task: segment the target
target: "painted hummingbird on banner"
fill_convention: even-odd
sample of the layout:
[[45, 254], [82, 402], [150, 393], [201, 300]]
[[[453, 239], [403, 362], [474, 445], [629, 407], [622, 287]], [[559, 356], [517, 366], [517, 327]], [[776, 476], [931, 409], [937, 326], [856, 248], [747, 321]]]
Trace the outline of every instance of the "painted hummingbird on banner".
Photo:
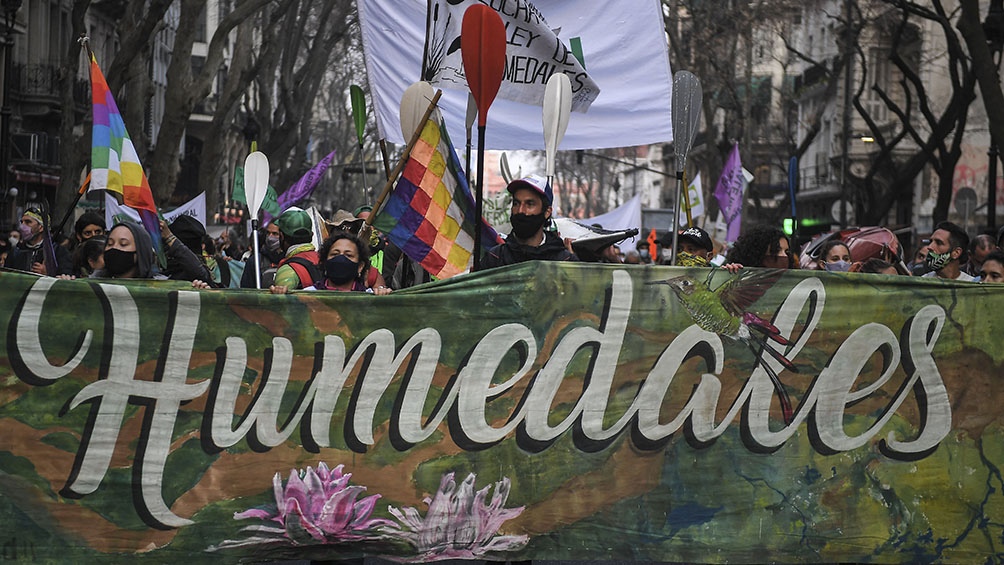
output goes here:
[[784, 270], [760, 271], [745, 270], [714, 289], [710, 285], [714, 269], [705, 282], [686, 276], [680, 276], [648, 284], [665, 284], [669, 286], [696, 324], [703, 329], [745, 343], [756, 359], [757, 364], [764, 368], [771, 380], [779, 398], [785, 423], [790, 425], [793, 413], [790, 398], [782, 382], [771, 366], [763, 361], [762, 355], [765, 351], [789, 371], [798, 372], [797, 367], [779, 351], [768, 345], [766, 339], [782, 345], [789, 345], [788, 341], [772, 323], [746, 310], [755, 302], [780, 278]]

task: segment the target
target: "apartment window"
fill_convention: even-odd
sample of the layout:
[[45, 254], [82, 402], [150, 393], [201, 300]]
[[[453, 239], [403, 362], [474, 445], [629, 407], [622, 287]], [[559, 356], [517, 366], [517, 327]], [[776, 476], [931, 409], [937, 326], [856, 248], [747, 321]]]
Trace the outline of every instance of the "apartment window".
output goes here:
[[196, 76], [200, 75], [205, 64], [205, 57], [199, 56], [191, 56], [191, 63], [192, 75]]
[[198, 19], [197, 19], [195, 35], [195, 41], [204, 43], [207, 42], [207, 20], [206, 3], [203, 2]]
[[868, 50], [867, 61], [868, 66], [867, 75], [867, 82], [863, 97], [865, 109], [876, 122], [885, 122], [888, 118], [888, 109], [885, 103], [872, 86], [876, 86], [888, 95], [892, 100], [897, 101], [898, 95], [890, 90], [892, 76], [895, 71], [889, 57], [888, 49], [884, 47], [873, 47]]

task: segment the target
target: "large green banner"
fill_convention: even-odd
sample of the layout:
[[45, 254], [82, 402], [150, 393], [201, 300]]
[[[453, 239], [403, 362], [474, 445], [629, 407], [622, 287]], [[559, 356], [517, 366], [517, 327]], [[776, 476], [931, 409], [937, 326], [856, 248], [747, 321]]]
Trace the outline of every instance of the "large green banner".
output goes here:
[[0, 554], [4, 560], [33, 562], [179, 562], [381, 557], [406, 562], [464, 559], [632, 560], [704, 562], [971, 562], [1004, 560], [1004, 386], [1004, 287], [863, 274], [721, 270], [533, 263], [451, 279], [386, 296], [315, 292], [276, 296], [254, 291], [197, 291], [172, 283], [63, 280], [0, 272], [0, 427]]

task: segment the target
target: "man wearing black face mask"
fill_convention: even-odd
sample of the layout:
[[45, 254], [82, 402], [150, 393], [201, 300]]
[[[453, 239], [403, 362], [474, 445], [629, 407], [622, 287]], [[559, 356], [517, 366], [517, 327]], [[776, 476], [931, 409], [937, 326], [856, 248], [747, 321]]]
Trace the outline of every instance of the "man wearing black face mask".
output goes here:
[[557, 235], [543, 229], [551, 218], [553, 197], [552, 189], [545, 179], [534, 175], [510, 182], [507, 188], [513, 199], [510, 218], [512, 230], [505, 242], [489, 249], [483, 258], [481, 264], [483, 268], [491, 268], [534, 260], [556, 261], [577, 260], [576, 256], [569, 251]]

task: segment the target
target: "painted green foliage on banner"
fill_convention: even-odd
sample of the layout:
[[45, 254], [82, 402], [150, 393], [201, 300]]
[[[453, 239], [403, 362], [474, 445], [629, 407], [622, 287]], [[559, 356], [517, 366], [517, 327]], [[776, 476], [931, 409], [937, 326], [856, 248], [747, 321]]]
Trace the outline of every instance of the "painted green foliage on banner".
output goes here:
[[[255, 291], [195, 291], [176, 284], [64, 281], [0, 272], [0, 330], [5, 347], [0, 365], [0, 537], [4, 559], [29, 561], [146, 560], [332, 559], [366, 555], [409, 561], [534, 559], [704, 561], [980, 562], [1004, 558], [1004, 500], [1001, 378], [1004, 287], [867, 275], [804, 272], [743, 274], [663, 267], [618, 268], [586, 265], [530, 264], [457, 278], [386, 296], [306, 292], [278, 297]], [[794, 412], [787, 426], [779, 397], [790, 397]]]

